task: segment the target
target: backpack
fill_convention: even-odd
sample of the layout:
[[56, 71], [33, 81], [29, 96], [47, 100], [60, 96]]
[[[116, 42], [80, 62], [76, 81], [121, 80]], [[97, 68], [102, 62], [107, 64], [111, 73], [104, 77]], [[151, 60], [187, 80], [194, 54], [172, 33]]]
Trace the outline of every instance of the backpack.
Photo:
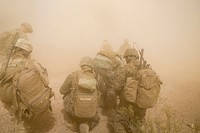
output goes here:
[[120, 58], [120, 61], [121, 60], [120, 56], [117, 54], [113, 52], [104, 51], [100, 51], [94, 59], [94, 68], [96, 69], [100, 69], [98, 68], [102, 69], [111, 70], [115, 69], [118, 65], [119, 61], [119, 59], [116, 58]]
[[82, 72], [78, 72], [77, 75], [77, 83], [74, 95], [74, 115], [81, 118], [91, 118], [95, 116], [97, 111], [98, 102], [97, 95], [97, 87], [96, 89], [97, 84], [96, 79], [91, 75], [86, 75], [86, 74]]
[[154, 107], [158, 100], [158, 98], [160, 91], [160, 86], [161, 82], [159, 78], [152, 68], [148, 67], [146, 68], [144, 68], [138, 71], [139, 81], [138, 86], [136, 99], [136, 103], [139, 107], [144, 108], [150, 108]]
[[127, 102], [135, 103], [137, 91], [137, 88], [138, 82], [131, 77], [128, 77], [125, 85], [123, 91], [124, 97]]
[[26, 62], [25, 61], [25, 65], [23, 69], [15, 75], [14, 79], [14, 83], [17, 93], [18, 97], [19, 95], [20, 100], [27, 109], [35, 115], [38, 115], [47, 110], [51, 107], [50, 97], [51, 93], [52, 93], [51, 88], [48, 87], [48, 81], [47, 77], [48, 77], [46, 70], [40, 64], [33, 61], [34, 60], [30, 60]]
[[101, 68], [108, 70], [112, 70], [112, 62], [109, 58], [105, 57], [107, 56], [101, 55], [100, 54], [96, 56], [94, 60], [94, 63], [95, 69], [100, 69], [98, 68], [103, 69]]
[[[3, 69], [0, 72], [0, 74], [3, 74], [0, 80], [0, 98], [3, 103], [8, 104], [12, 104], [13, 102], [13, 89], [14, 87], [13, 82], [13, 78], [15, 75], [19, 67], [18, 67], [19, 65], [17, 64], [21, 64], [22, 61], [23, 63], [23, 59], [21, 59], [17, 58], [19, 59], [14, 59], [9, 62], [7, 70]], [[4, 62], [2, 66], [4, 66], [7, 64], [5, 63]]]

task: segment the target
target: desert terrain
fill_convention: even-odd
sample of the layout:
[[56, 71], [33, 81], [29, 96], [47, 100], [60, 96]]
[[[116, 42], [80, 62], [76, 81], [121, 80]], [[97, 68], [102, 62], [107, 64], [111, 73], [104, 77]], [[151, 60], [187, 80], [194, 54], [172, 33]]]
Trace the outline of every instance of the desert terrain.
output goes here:
[[[89, 0], [80, 1], [66, 0], [36, 0], [32, 1], [28, 0], [0, 0], [0, 33], [13, 30], [20, 27], [20, 23], [27, 22], [33, 26], [33, 33], [28, 35], [30, 42], [33, 46], [32, 58], [43, 65], [47, 70], [49, 74], [50, 86], [55, 92], [55, 98], [52, 98], [52, 104], [53, 112], [49, 112], [41, 116], [40, 120], [34, 120], [38, 122], [32, 123], [32, 132], [39, 133], [66, 133], [71, 132], [67, 127], [62, 112], [63, 105], [62, 96], [59, 92], [59, 89], [68, 74], [78, 69], [81, 57], [86, 56], [94, 57], [101, 48], [103, 40], [107, 39], [115, 51], [118, 51], [121, 44], [123, 44], [124, 40], [128, 39], [130, 45], [138, 49], [144, 48], [144, 57], [157, 73], [163, 82], [161, 90], [159, 102], [155, 108], [148, 109], [148, 112], [146, 116], [147, 126], [153, 132], [158, 132], [169, 133], [167, 132], [194, 133], [199, 132], [200, 118], [200, 24], [200, 0], [170, 0], [166, 1], [158, 0], [143, 0], [139, 1], [133, 0], [103, 0], [99, 1]], [[10, 133], [13, 129], [13, 124], [9, 115], [0, 101], [0, 133]], [[92, 132], [97, 133], [107, 133], [109, 131], [106, 125], [107, 117], [102, 115], [100, 110], [101, 122]]]

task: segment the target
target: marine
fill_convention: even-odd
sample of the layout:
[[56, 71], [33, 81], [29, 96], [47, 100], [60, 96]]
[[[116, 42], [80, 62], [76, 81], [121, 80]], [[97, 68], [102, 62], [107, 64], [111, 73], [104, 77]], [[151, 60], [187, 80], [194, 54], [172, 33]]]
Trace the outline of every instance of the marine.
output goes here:
[[100, 118], [98, 114], [97, 107], [98, 109], [98, 94], [97, 83], [93, 67], [93, 59], [89, 57], [86, 56], [81, 59], [80, 64], [81, 70], [73, 72], [72, 74], [68, 75], [61, 87], [59, 92], [63, 95], [64, 111], [64, 116], [67, 122], [67, 127], [71, 129], [73, 131], [78, 131], [81, 133], [87, 133], [95, 127], [99, 122]]
[[49, 86], [48, 75], [46, 70], [38, 63], [31, 59], [31, 53], [33, 49], [29, 41], [23, 38], [19, 38], [13, 46], [13, 50], [9, 59], [8, 62], [4, 62], [0, 71], [0, 98], [2, 103], [3, 101], [5, 107], [8, 111], [15, 121], [16, 126], [15, 129], [18, 132], [26, 132], [26, 127], [24, 127], [24, 123], [28, 120], [30, 120], [51, 109], [51, 103], [50, 99], [53, 95], [53, 91]]
[[130, 48], [125, 51], [124, 56], [125, 59], [127, 64], [126, 65], [125, 69], [126, 73], [126, 81], [122, 92], [120, 98], [120, 103], [117, 109], [116, 108], [116, 112], [109, 120], [109, 124], [112, 128], [115, 133], [138, 133], [145, 132], [145, 117], [146, 111], [148, 108], [152, 108], [156, 103], [159, 95], [161, 82], [157, 75], [149, 65], [147, 65], [143, 58], [143, 52], [139, 51], [140, 53], [140, 61], [139, 59], [139, 55], [137, 50], [133, 48]]

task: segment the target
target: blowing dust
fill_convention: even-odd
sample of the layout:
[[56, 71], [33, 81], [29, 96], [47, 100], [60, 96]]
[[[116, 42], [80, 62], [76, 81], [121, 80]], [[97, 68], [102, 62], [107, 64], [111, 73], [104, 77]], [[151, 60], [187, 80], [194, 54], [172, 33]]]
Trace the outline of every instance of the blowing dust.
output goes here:
[[144, 57], [151, 65], [162, 79], [164, 84], [163, 91], [163, 95], [168, 98], [170, 103], [181, 111], [184, 108], [188, 107], [192, 110], [185, 109], [184, 115], [191, 114], [193, 118], [200, 117], [199, 95], [200, 96], [200, 44], [200, 0], [171, 0], [165, 1], [155, 0], [151, 1], [145, 0], [141, 1], [129, 0], [103, 0], [99, 1], [87, 0], [83, 1], [63, 0], [36, 0], [32, 1], [28, 0], [8, 0], [4, 1], [0, 1], [0, 32], [12, 30], [20, 26], [22, 22], [30, 22], [34, 30], [33, 34], [29, 35], [29, 39], [34, 48], [32, 56], [35, 60], [43, 65], [47, 70], [49, 74], [49, 78], [53, 81], [58, 80], [57, 86], [61, 85], [67, 75], [79, 68], [79, 62], [82, 56], [88, 56], [94, 57], [101, 48], [104, 39], [107, 39], [115, 51], [118, 51], [125, 38], [129, 39], [129, 44], [138, 43], [133, 47], [140, 48], [144, 48]]

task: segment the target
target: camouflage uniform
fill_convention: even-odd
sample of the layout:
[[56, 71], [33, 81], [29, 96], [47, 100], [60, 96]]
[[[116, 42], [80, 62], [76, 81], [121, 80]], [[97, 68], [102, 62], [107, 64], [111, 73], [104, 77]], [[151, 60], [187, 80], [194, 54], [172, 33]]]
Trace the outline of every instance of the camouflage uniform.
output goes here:
[[[122, 90], [120, 94], [120, 103], [117, 109], [115, 114], [111, 117], [109, 122], [115, 133], [130, 133], [141, 132], [140, 129], [140, 128], [144, 123], [144, 119], [146, 111], [146, 109], [141, 108], [134, 103], [133, 103], [126, 101], [126, 100]], [[129, 77], [131, 77], [135, 80], [139, 80], [137, 75], [138, 69], [138, 64], [139, 64], [138, 60], [139, 56], [136, 50], [134, 49], [127, 49], [124, 55], [124, 58], [126, 58], [127, 65], [126, 63], [125, 68], [126, 79]], [[128, 81], [124, 81], [126, 82]]]
[[105, 109], [112, 109], [116, 107], [117, 103], [117, 96], [123, 87], [124, 82], [125, 80], [124, 65], [122, 61], [118, 55], [111, 51], [109, 51], [103, 50], [98, 53], [94, 60], [95, 72], [96, 72], [98, 76], [97, 75], [100, 84], [99, 84], [102, 95], [101, 98], [101, 106]]
[[21, 26], [21, 28], [16, 29], [12, 31], [4, 32], [1, 34], [0, 35], [0, 63], [3, 63], [6, 59], [6, 57], [10, 50], [14, 42], [13, 42], [16, 36], [16, 41], [19, 38], [24, 38], [22, 39], [28, 40], [28, 38], [26, 34], [27, 33], [32, 33], [33, 31], [31, 25], [27, 23], [22, 23]]
[[5, 66], [8, 64], [4, 63], [3, 64], [0, 73], [0, 81], [1, 85], [0, 90], [2, 95], [0, 95], [1, 99], [1, 101], [7, 104], [11, 104], [12, 105], [13, 98], [12, 94], [13, 84], [13, 77], [14, 77], [16, 73], [20, 71], [24, 65], [24, 62], [28, 59], [31, 52], [32, 52], [32, 48], [31, 44], [27, 41], [23, 39], [19, 38], [21, 39], [18, 39], [14, 47], [15, 47], [13, 55], [9, 61], [8, 66]]
[[134, 133], [136, 132], [134, 117], [134, 113], [133, 106], [129, 105], [131, 104], [121, 107], [119, 107], [117, 108], [115, 114], [114, 112], [112, 117], [110, 117], [109, 122], [109, 126], [111, 126], [114, 133]]
[[[127, 78], [131, 77], [135, 80], [137, 80], [137, 67], [136, 67], [134, 62], [129, 62], [129, 63], [125, 65], [125, 76], [126, 76], [125, 80], [126, 78], [125, 83], [127, 82]], [[122, 90], [120, 93], [120, 101], [119, 106], [123, 106], [127, 104], [128, 104], [126, 100], [125, 99], [123, 92]], [[124, 83], [123, 84], [124, 86]]]
[[[16, 43], [13, 48], [13, 53], [11, 57], [7, 67], [7, 63], [4, 63], [2, 68], [0, 72], [1, 77], [0, 80], [1, 84], [0, 89], [0, 96], [1, 100], [5, 105], [6, 108], [9, 112], [12, 117], [15, 121], [16, 126], [13, 128], [17, 132], [26, 132], [27, 128], [31, 129], [30, 125], [34, 127], [35, 119], [36, 117], [43, 118], [42, 116], [52, 115], [51, 114], [48, 109], [51, 109], [51, 104], [48, 98], [51, 98], [53, 95], [53, 93], [49, 87], [48, 76], [46, 70], [40, 64], [35, 62], [35, 61], [30, 59], [30, 54], [32, 51], [32, 45], [25, 39], [21, 38], [16, 41]], [[44, 87], [46, 92], [44, 93], [42, 86]], [[38, 115], [44, 112], [45, 112], [45, 115]], [[26, 91], [22, 90], [21, 87], [24, 87]], [[30, 92], [28, 96], [26, 92]], [[48, 123], [52, 122], [51, 119]], [[43, 106], [45, 104], [48, 106]], [[26, 75], [28, 72], [28, 76]], [[48, 88], [49, 92], [46, 88]], [[45, 98], [45, 102], [43, 102], [44, 100]], [[32, 103], [29, 101], [33, 101]], [[40, 98], [40, 100], [37, 99]]]
[[98, 114], [98, 112], [96, 112], [96, 115], [94, 117], [90, 118], [82, 118], [75, 116], [74, 109], [74, 100], [75, 90], [77, 86], [78, 78], [78, 73], [82, 72], [89, 76], [95, 77], [94, 76], [96, 75], [93, 72], [92, 68], [91, 68], [87, 66], [85, 68], [80, 71], [73, 72], [73, 73], [68, 76], [67, 77], [62, 85], [60, 89], [60, 93], [64, 95], [63, 98], [64, 104], [64, 108], [63, 112], [64, 116], [68, 123], [68, 125], [66, 125], [74, 131], [78, 131], [78, 126], [82, 123], [88, 123], [89, 127], [89, 131], [90, 130], [99, 123], [100, 118]]
[[21, 71], [24, 67], [26, 62], [27, 61], [32, 50], [32, 46], [29, 43], [29, 42], [23, 39], [18, 39], [18, 40], [14, 47], [14, 51], [13, 55], [9, 61], [8, 65], [6, 68], [7, 63], [3, 63], [2, 67], [0, 71], [0, 96], [1, 100], [4, 104], [4, 106], [8, 111], [11, 117], [14, 118], [15, 121], [17, 125], [18, 126], [14, 127], [17, 133], [19, 129], [21, 132], [25, 131], [25, 129], [23, 125], [22, 117], [22, 109], [20, 105], [19, 107], [19, 98], [17, 95], [16, 89], [14, 83], [14, 79], [15, 75]]
[[0, 38], [1, 42], [5, 42], [10, 40], [11, 42], [13, 38], [11, 37], [15, 37], [13, 36], [17, 33], [19, 33], [19, 38], [22, 38], [28, 40], [28, 36], [25, 34], [27, 33], [25, 33], [19, 29], [16, 29], [12, 31], [2, 32], [4, 33], [0, 34]]
[[4, 43], [8, 44], [12, 43], [13, 40], [17, 32], [19, 35], [18, 34], [18, 38], [22, 38], [26, 40], [28, 40], [28, 35], [27, 37], [26, 33], [32, 33], [33, 31], [31, 25], [27, 23], [22, 23], [21, 26], [21, 28], [18, 28], [14, 30], [10, 31], [2, 32], [4, 33], [0, 34], [0, 39], [1, 45]]

